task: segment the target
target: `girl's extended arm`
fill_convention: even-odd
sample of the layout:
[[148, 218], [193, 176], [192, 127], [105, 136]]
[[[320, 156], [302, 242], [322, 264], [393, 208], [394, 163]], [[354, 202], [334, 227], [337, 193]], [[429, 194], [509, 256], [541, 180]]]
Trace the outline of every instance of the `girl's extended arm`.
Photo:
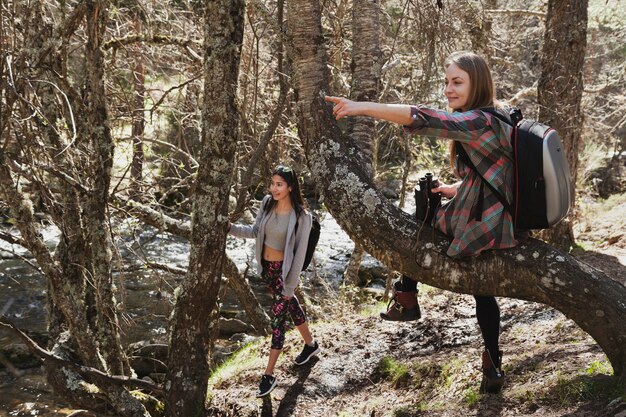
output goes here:
[[397, 104], [386, 104], [371, 102], [357, 102], [341, 97], [326, 96], [324, 100], [334, 103], [333, 114], [337, 120], [347, 116], [367, 116], [378, 119], [396, 123], [403, 125], [410, 125], [413, 121], [411, 114], [411, 108], [409, 105]]

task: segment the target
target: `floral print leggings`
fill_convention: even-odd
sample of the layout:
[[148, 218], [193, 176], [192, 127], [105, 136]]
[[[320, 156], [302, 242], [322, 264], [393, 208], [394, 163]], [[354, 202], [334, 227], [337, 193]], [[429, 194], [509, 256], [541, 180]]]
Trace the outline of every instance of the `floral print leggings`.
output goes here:
[[270, 261], [262, 260], [262, 272], [261, 276], [266, 286], [273, 296], [273, 303], [271, 309], [271, 324], [272, 332], [271, 349], [282, 349], [284, 344], [285, 335], [285, 331], [287, 316], [290, 315], [295, 327], [306, 322], [306, 316], [295, 295], [289, 299], [284, 299], [282, 293], [284, 286], [282, 275], [282, 261]]

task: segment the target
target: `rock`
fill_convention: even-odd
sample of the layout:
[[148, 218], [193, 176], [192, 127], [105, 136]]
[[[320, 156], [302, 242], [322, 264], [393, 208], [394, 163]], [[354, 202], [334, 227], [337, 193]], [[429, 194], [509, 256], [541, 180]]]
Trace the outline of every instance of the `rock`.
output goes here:
[[[1, 349], [0, 352], [11, 364], [17, 368], [25, 369], [26, 368], [31, 368], [39, 366], [41, 363], [40, 359], [33, 355], [26, 345], [19, 343], [14, 343], [6, 346]], [[0, 361], [0, 368], [5, 367]]]
[[384, 288], [365, 287], [364, 289], [363, 287], [363, 292], [369, 295], [378, 300], [382, 299], [385, 291]]
[[166, 378], [166, 373], [151, 373], [147, 376], [151, 379], [157, 383], [159, 383], [161, 384], [165, 382]]
[[147, 341], [142, 341], [130, 345], [131, 355], [136, 356], [140, 356], [154, 358], [161, 360], [165, 360], [168, 355], [169, 346], [166, 344], [151, 343]]
[[231, 341], [236, 342], [243, 345], [252, 342], [258, 338], [245, 333], [235, 333], [228, 339]]
[[374, 282], [381, 282], [384, 286], [387, 278], [388, 270], [385, 266], [380, 263], [376, 261], [377, 262], [363, 262], [359, 270], [359, 281], [363, 284]]
[[140, 379], [144, 381], [145, 381], [151, 384], [156, 384], [154, 380], [149, 376], [145, 376]]
[[133, 356], [129, 358], [131, 366], [136, 373], [138, 377], [142, 378], [153, 373], [164, 373], [168, 370], [165, 362], [154, 358], [137, 356]]
[[612, 245], [618, 242], [623, 236], [623, 234], [619, 234], [617, 235], [613, 235], [608, 237], [608, 244], [611, 245]]
[[391, 199], [399, 199], [399, 192], [394, 189], [387, 187], [385, 187], [380, 190], [380, 191], [386, 198]]
[[245, 333], [254, 331], [254, 328], [241, 320], [233, 318], [220, 318], [219, 324], [220, 336], [231, 336], [237, 333]]

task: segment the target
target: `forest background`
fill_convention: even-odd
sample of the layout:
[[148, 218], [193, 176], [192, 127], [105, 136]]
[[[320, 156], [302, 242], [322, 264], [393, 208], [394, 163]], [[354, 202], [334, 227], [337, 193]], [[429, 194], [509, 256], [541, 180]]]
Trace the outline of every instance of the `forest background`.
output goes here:
[[[2, 3], [0, 200], [5, 224], [0, 237], [12, 247], [26, 248], [8, 256], [24, 258], [46, 280], [47, 328], [38, 348], [26, 334], [19, 334], [8, 301], [2, 309], [4, 326], [39, 358], [59, 401], [89, 413], [116, 415], [270, 415], [274, 406], [278, 415], [617, 415], [626, 411], [621, 375], [625, 365], [622, 342], [624, 275], [624, 182], [626, 34], [624, 8], [620, 1], [546, 2], [291, 1], [243, 2], [25, 1]], [[398, 219], [389, 228], [341, 200], [343, 191], [356, 183], [333, 184], [351, 177], [355, 165], [370, 166], [356, 176], [377, 186], [350, 200], [362, 206], [383, 197], [404, 206], [416, 177], [427, 170], [450, 179], [444, 142], [405, 136], [398, 127], [364, 121], [311, 135], [318, 111], [307, 108], [315, 96], [306, 86], [310, 69], [328, 73], [323, 92], [394, 103], [425, 103], [444, 108], [440, 66], [447, 53], [469, 48], [483, 54], [493, 67], [499, 97], [521, 108], [526, 116], [550, 122], [562, 132], [576, 179], [577, 203], [569, 218], [552, 234], [536, 236], [559, 245], [569, 270], [555, 267], [557, 278], [571, 277], [562, 294], [549, 285], [534, 290], [524, 269], [551, 270], [540, 263], [516, 267], [512, 260], [536, 252], [559, 258], [536, 242], [503, 260], [494, 255], [469, 267], [438, 258], [430, 272], [417, 272], [410, 244], [394, 253], [388, 243], [414, 241], [415, 223], [383, 206], [380, 217]], [[310, 205], [323, 212], [327, 209], [356, 244], [356, 254], [346, 266], [344, 286], [306, 275], [305, 288], [325, 288], [314, 296], [302, 294], [313, 317], [320, 321], [317, 331], [329, 340], [324, 360], [303, 373], [290, 369], [281, 395], [261, 404], [250, 398], [262, 364], [249, 359], [263, 352], [264, 340], [247, 346], [233, 362], [248, 367], [214, 372], [222, 272], [259, 335], [267, 331], [267, 319], [244, 277], [224, 254], [224, 221], [240, 219], [265, 191], [267, 175], [277, 162], [290, 163], [301, 173]], [[497, 288], [498, 295], [507, 296], [504, 338], [517, 348], [510, 351], [510, 388], [501, 396], [478, 396], [475, 363], [479, 346], [467, 297], [456, 294], [484, 291], [476, 278], [492, 268], [516, 272], [519, 282]], [[158, 359], [165, 367], [148, 379], [134, 378], [127, 328], [132, 326], [123, 302], [127, 275], [137, 273], [138, 265], [145, 275], [157, 274], [172, 283], [167, 349]], [[381, 323], [363, 304], [380, 308], [380, 292], [360, 290], [365, 276], [357, 274], [362, 248], [398, 271], [415, 273], [422, 282], [428, 319], [416, 326]], [[147, 226], [190, 240], [188, 264], [176, 265], [147, 257], [136, 249], [133, 260], [120, 256], [118, 242], [138, 237]], [[332, 163], [322, 151], [344, 131], [354, 138], [340, 156], [348, 168]], [[51, 224], [61, 232], [52, 248], [45, 242], [40, 230]], [[1, 357], [8, 378], [21, 378], [8, 353]], [[551, 99], [546, 92], [559, 90], [547, 80], [567, 86], [571, 77], [575, 85]], [[585, 275], [603, 283], [586, 296]], [[590, 272], [575, 259], [584, 259], [607, 274]], [[354, 356], [354, 344], [364, 328], [370, 330]], [[326, 61], [307, 52], [310, 45], [324, 51]], [[417, 255], [433, 253], [426, 238]], [[449, 279], [458, 269], [466, 278], [459, 283]], [[359, 224], [373, 225], [368, 236]]]

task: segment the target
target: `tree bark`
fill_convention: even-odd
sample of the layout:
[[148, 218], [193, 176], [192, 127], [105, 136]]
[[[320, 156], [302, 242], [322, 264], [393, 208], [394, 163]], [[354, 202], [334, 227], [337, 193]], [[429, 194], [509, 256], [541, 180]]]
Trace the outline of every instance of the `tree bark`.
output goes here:
[[[377, 101], [379, 92], [382, 64], [382, 54], [380, 44], [380, 3], [376, 0], [353, 0], [353, 29], [352, 74], [351, 99], [358, 101]], [[373, 181], [376, 173], [375, 149], [377, 145], [376, 123], [374, 119], [366, 117], [355, 117], [348, 120], [348, 133], [360, 149], [366, 162], [365, 168]], [[356, 243], [344, 274], [344, 285], [359, 285], [358, 272], [365, 253], [364, 249]]]
[[[133, 146], [133, 155], [131, 165], [131, 198], [136, 199], [142, 195], [143, 167], [144, 156], [143, 141], [145, 126], [145, 119], [144, 114], [146, 89], [145, 88], [145, 71], [143, 63], [143, 57], [140, 50], [141, 44], [135, 48], [135, 65], [132, 72], [132, 82], [134, 90], [133, 101], [133, 115], [132, 130], [131, 134]], [[136, 33], [141, 33], [142, 29], [141, 18], [139, 13], [135, 13], [134, 19]]]
[[[581, 132], [584, 117], [581, 107], [583, 91], [583, 68], [587, 42], [588, 0], [549, 0], [548, 5], [544, 42], [542, 54], [542, 70], [538, 87], [539, 120], [551, 126], [559, 132], [568, 160], [571, 178], [571, 194], [574, 198], [577, 174]], [[574, 245], [574, 237], [571, 222], [567, 219], [543, 233], [543, 237], [564, 250], [568, 250]]]
[[109, 190], [114, 151], [115, 147], [111, 133], [104, 82], [104, 58], [101, 46], [108, 17], [108, 1], [87, 1], [86, 28], [88, 35], [85, 58], [86, 63], [85, 80], [86, 97], [85, 101], [87, 129], [84, 133], [89, 139], [93, 148], [89, 174], [93, 182], [89, 197], [84, 204], [84, 223], [87, 230], [86, 240], [90, 251], [95, 289], [97, 315], [96, 324], [98, 343], [108, 366], [107, 371], [117, 375], [129, 375], [130, 367], [121, 345], [111, 269], [112, 243], [108, 221], [107, 208], [109, 200]]
[[296, 0], [289, 2], [290, 30], [293, 40], [293, 57], [296, 74], [295, 90], [298, 98], [298, 125], [302, 141], [309, 156], [309, 166], [319, 188], [324, 191], [325, 204], [336, 220], [352, 239], [385, 264], [409, 276], [419, 276], [421, 281], [433, 286], [460, 293], [513, 297], [547, 304], [564, 313], [595, 339], [607, 355], [617, 376], [624, 376], [626, 369], [626, 287], [576, 259], [534, 239], [530, 239], [512, 249], [488, 252], [474, 258], [460, 260], [446, 257], [449, 240], [440, 233], [421, 232], [420, 239], [416, 240], [418, 223], [408, 214], [395, 207], [375, 189], [358, 158], [354, 144], [340, 132], [333, 118], [331, 109], [320, 96], [327, 88], [326, 60], [320, 22], [319, 2], [313, 0]]
[[177, 303], [173, 314], [166, 384], [166, 417], [182, 416], [193, 417], [206, 415], [205, 404], [209, 372], [209, 362], [214, 334], [213, 328], [217, 323], [217, 316], [212, 316], [218, 307], [217, 302], [225, 253], [226, 230], [228, 223], [228, 194], [234, 172], [233, 163], [236, 150], [239, 114], [236, 105], [236, 91], [243, 34], [244, 2], [239, 0], [223, 0], [207, 3], [205, 7], [204, 60], [204, 102], [202, 114], [202, 148], [196, 183], [193, 190], [193, 200], [191, 246], [188, 273], [177, 297]]

